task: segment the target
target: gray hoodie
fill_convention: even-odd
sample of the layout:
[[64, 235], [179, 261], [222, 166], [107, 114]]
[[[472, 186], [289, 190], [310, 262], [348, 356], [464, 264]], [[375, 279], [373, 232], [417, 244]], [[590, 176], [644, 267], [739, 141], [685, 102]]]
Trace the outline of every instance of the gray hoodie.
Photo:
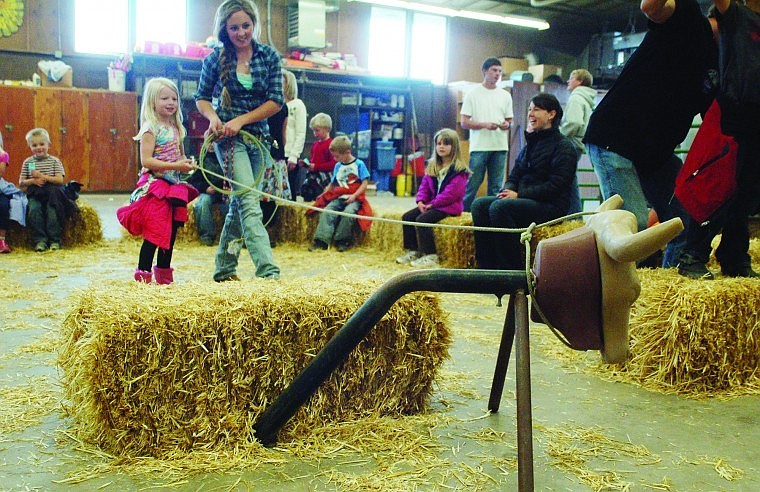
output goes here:
[[559, 129], [561, 133], [570, 138], [574, 145], [582, 151], [584, 147], [582, 140], [585, 134], [591, 113], [594, 107], [594, 102], [597, 92], [596, 90], [585, 86], [578, 86], [572, 91], [565, 108], [563, 117]]

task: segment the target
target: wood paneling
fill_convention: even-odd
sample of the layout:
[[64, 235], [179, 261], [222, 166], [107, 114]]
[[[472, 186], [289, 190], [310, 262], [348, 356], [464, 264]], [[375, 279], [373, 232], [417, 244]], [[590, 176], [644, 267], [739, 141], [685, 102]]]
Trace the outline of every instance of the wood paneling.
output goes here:
[[85, 191], [129, 191], [133, 189], [137, 172], [137, 156], [136, 145], [132, 138], [137, 132], [137, 97], [135, 93], [119, 93], [97, 90], [15, 87], [0, 86], [0, 115], [2, 119], [5, 147], [11, 156], [11, 168], [6, 177], [17, 184], [21, 162], [31, 154], [24, 137], [29, 130], [36, 127], [46, 128], [51, 138], [50, 154], [62, 159], [67, 180], [75, 180], [85, 184]]
[[[88, 115], [90, 150], [90, 165], [91, 185], [88, 191], [126, 191], [133, 189], [137, 174], [136, 146], [132, 139], [137, 133], [137, 94], [128, 92], [120, 93], [104, 91], [90, 91], [89, 96]], [[127, 107], [135, 108], [133, 112], [125, 111]]]
[[3, 148], [10, 154], [10, 164], [6, 171], [5, 179], [17, 185], [23, 160], [32, 154], [25, 139], [25, 134], [34, 127], [34, 115], [32, 109], [34, 105], [34, 92], [31, 90], [8, 86], [0, 86], [0, 121], [3, 140]]

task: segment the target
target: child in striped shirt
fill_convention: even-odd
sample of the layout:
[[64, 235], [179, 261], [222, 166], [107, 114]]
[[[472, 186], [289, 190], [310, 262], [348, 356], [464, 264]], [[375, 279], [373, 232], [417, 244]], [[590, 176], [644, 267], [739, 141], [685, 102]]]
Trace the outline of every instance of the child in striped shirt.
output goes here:
[[23, 162], [19, 182], [19, 187], [26, 192], [28, 199], [28, 211], [27, 224], [30, 229], [32, 239], [35, 245], [35, 251], [42, 252], [49, 248], [53, 251], [60, 249], [63, 226], [56, 205], [56, 197], [60, 186], [64, 184], [65, 171], [61, 160], [48, 154], [51, 143], [49, 133], [43, 128], [36, 128], [29, 131], [26, 135], [26, 140], [33, 154]]

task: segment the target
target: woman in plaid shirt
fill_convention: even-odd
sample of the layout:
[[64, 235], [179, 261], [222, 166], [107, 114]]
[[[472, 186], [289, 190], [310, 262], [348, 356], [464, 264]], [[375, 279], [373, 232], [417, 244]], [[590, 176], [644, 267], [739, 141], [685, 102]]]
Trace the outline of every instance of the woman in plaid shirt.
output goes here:
[[238, 135], [242, 129], [256, 136], [264, 146], [268, 146], [269, 136], [267, 118], [276, 113], [284, 102], [282, 91], [282, 76], [280, 56], [273, 48], [258, 41], [260, 30], [260, 17], [256, 6], [251, 0], [227, 0], [218, 7], [215, 20], [215, 33], [222, 44], [204, 59], [198, 90], [194, 96], [197, 108], [210, 122], [208, 131], [219, 136], [215, 151], [236, 194], [231, 198], [215, 260], [214, 281], [238, 280], [236, 272], [242, 237], [256, 267], [256, 276], [264, 278], [279, 278], [280, 268], [275, 264], [267, 232], [263, 225], [258, 193], [244, 192], [254, 186], [261, 187], [254, 179], [261, 173], [265, 159], [271, 159], [267, 150], [245, 141]]

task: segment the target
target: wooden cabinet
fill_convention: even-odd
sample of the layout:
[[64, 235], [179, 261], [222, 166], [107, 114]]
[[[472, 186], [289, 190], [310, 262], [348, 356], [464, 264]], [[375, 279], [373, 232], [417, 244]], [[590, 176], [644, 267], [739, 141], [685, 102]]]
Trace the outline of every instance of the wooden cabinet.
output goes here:
[[[90, 176], [90, 184], [87, 191], [128, 191], [134, 188], [138, 172], [137, 145], [133, 138], [137, 133], [137, 93], [98, 91], [90, 91], [88, 110], [90, 156], [89, 162]], [[128, 107], [134, 109], [130, 112], [124, 109]]]
[[46, 129], [50, 135], [51, 145], [50, 153], [62, 160], [66, 174], [66, 181], [75, 180], [88, 186], [89, 182], [88, 170], [89, 154], [89, 147], [82, 143], [87, 141], [87, 96], [85, 92], [70, 90], [59, 90], [47, 88], [35, 89], [34, 118], [34, 127], [41, 127]]
[[0, 115], [5, 146], [11, 157], [12, 166], [5, 179], [17, 183], [22, 161], [31, 154], [24, 137], [29, 130], [36, 127], [45, 128], [50, 135], [51, 141], [50, 153], [62, 160], [66, 173], [66, 180], [74, 180], [84, 183], [84, 191], [129, 191], [133, 189], [138, 169], [137, 144], [131, 139], [137, 132], [137, 98], [135, 93], [119, 93], [100, 90], [87, 90], [59, 88], [0, 86]]
[[6, 169], [5, 180], [17, 184], [20, 173], [21, 164], [26, 157], [30, 156], [31, 152], [25, 138], [26, 133], [34, 127], [34, 93], [30, 90], [20, 90], [14, 87], [0, 85], [0, 132], [2, 132], [4, 150], [10, 154], [10, 164]]

